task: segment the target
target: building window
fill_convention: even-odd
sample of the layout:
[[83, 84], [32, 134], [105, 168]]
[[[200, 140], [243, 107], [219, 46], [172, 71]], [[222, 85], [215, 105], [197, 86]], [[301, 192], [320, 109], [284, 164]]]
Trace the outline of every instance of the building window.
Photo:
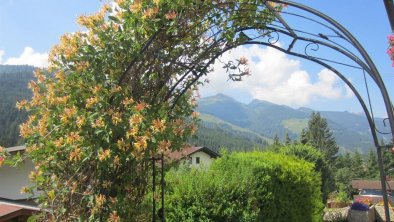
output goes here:
[[196, 157], [196, 164], [200, 164], [200, 157]]

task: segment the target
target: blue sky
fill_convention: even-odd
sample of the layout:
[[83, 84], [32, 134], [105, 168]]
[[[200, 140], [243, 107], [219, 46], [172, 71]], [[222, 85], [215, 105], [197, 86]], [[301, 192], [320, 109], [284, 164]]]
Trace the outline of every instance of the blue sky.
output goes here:
[[[305, 106], [318, 110], [345, 110], [358, 113], [361, 109], [354, 97], [349, 93], [341, 82], [331, 76], [321, 67], [299, 59], [278, 53], [273, 50], [254, 47], [236, 49], [232, 54], [224, 55], [224, 58], [233, 58], [234, 54], [238, 56], [242, 53], [246, 56], [253, 56], [251, 64], [252, 77], [241, 84], [229, 83], [221, 75], [221, 71], [216, 68], [214, 73], [210, 78], [212, 83], [200, 89], [202, 96], [208, 96], [221, 92], [232, 96], [239, 100], [247, 103], [254, 98], [267, 100], [277, 103], [297, 107]], [[40, 66], [45, 65], [45, 59], [51, 47], [58, 42], [61, 35], [68, 32], [73, 32], [81, 28], [74, 22], [78, 15], [96, 12], [105, 1], [91, 0], [0, 0], [0, 64], [17, 64], [26, 63]], [[383, 1], [337, 0], [324, 1], [312, 0], [299, 0], [297, 1], [323, 12], [338, 21], [356, 37], [370, 55], [383, 78], [391, 96], [394, 97], [394, 90], [390, 89], [394, 83], [394, 70], [386, 54], [387, 44], [387, 37], [391, 32]], [[371, 91], [374, 111], [377, 116], [385, 116], [383, 105], [377, 88], [372, 86]], [[360, 87], [361, 94], [366, 95], [362, 87], [362, 73], [357, 71], [349, 70], [349, 77], [356, 86]], [[276, 66], [269, 66], [271, 72], [267, 73], [267, 64], [280, 63]], [[276, 76], [271, 73], [283, 73]], [[302, 27], [303, 23], [297, 26]]]

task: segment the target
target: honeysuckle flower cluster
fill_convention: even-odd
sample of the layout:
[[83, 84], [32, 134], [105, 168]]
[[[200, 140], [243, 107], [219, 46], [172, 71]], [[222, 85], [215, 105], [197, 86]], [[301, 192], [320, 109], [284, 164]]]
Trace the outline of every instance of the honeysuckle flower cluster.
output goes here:
[[[191, 135], [195, 133], [198, 114], [193, 112], [196, 102], [194, 90], [202, 83], [198, 78], [209, 73], [211, 65], [223, 52], [243, 44], [245, 39], [240, 37], [239, 32], [252, 26], [257, 29], [263, 29], [276, 18], [261, 0], [178, 1], [168, 0], [114, 0], [112, 7], [105, 5], [97, 14], [80, 16], [77, 21], [84, 30], [62, 36], [58, 45], [54, 46], [49, 56], [49, 70], [35, 70], [36, 79], [28, 84], [33, 93], [32, 99], [19, 101], [16, 107], [26, 110], [30, 116], [20, 127], [20, 133], [26, 141], [26, 150], [24, 158], [30, 158], [37, 169], [29, 175], [35, 186], [23, 188], [24, 193], [38, 191], [40, 206], [44, 209], [41, 221], [146, 221], [146, 217], [140, 217], [140, 206], [149, 187], [152, 157], [161, 153], [165, 154], [180, 149]], [[236, 80], [251, 73], [248, 69], [238, 69], [247, 65], [247, 59], [241, 58], [228, 66], [230, 78]], [[271, 3], [270, 8], [280, 11], [285, 6]], [[4, 160], [4, 155], [0, 153], [0, 165]]]

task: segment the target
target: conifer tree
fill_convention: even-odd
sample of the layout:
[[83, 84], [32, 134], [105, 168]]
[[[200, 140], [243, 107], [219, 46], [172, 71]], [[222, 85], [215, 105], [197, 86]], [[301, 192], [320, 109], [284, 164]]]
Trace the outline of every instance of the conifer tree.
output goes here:
[[301, 143], [307, 143], [311, 145], [323, 153], [326, 159], [329, 163], [333, 163], [336, 155], [339, 149], [339, 148], [328, 126], [326, 119], [322, 117], [319, 112], [313, 112], [309, 121], [307, 129], [301, 134]]
[[361, 153], [357, 150], [355, 150], [352, 156], [351, 162], [351, 166], [353, 178], [352, 179], [360, 178], [364, 178], [366, 176], [366, 172], [362, 157]]
[[367, 177], [372, 179], [377, 178], [379, 178], [379, 173], [377, 161], [377, 157], [375, 151], [372, 149], [370, 149], [368, 153], [367, 160], [366, 159], [367, 171]]
[[282, 146], [282, 145], [279, 138], [277, 134], [276, 134], [274, 138], [274, 140], [273, 145], [276, 146]]
[[287, 133], [286, 131], [285, 138], [285, 145], [290, 145], [292, 141], [291, 140], [289, 137], [288, 131]]

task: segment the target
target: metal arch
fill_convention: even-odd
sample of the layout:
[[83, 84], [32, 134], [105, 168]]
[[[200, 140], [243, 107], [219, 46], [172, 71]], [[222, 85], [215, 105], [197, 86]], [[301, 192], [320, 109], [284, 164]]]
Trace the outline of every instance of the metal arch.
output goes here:
[[[328, 63], [346, 66], [366, 71], [378, 87], [381, 93], [386, 109], [390, 125], [391, 133], [394, 139], [394, 116], [390, 99], [387, 90], [381, 77], [375, 65], [366, 51], [353, 35], [341, 25], [333, 19], [326, 15], [312, 8], [294, 2], [282, 0], [266, 0], [262, 2], [274, 13], [277, 22], [283, 26], [268, 24], [266, 29], [271, 31], [270, 34], [275, 34], [277, 38], [270, 36], [260, 36], [255, 39], [249, 39], [248, 41], [226, 47], [207, 62], [203, 69], [197, 71], [192, 68], [182, 77], [187, 77], [190, 73], [193, 73], [192, 81], [188, 84], [184, 86], [184, 91], [180, 93], [174, 101], [174, 106], [180, 96], [203, 76], [210, 65], [221, 55], [225, 52], [240, 45], [255, 44], [263, 45], [275, 48], [287, 54], [299, 57], [316, 63], [332, 71], [348, 85], [357, 98], [361, 105], [369, 123], [374, 144], [377, 150], [380, 172], [380, 178], [383, 191], [385, 195], [383, 196], [386, 216], [386, 221], [390, 220], [385, 179], [385, 173], [383, 167], [382, 154], [377, 135], [377, 131], [374, 120], [363, 99], [357, 90], [343, 74]], [[352, 46], [351, 50], [341, 44], [331, 40], [328, 36], [320, 33], [314, 34], [294, 29], [289, 25], [279, 12], [276, 12], [274, 8], [267, 3], [272, 2], [292, 6], [305, 12], [310, 13], [328, 24], [311, 19], [310, 20], [329, 29], [335, 33], [339, 39], [344, 40]], [[322, 46], [341, 54], [355, 63], [355, 65], [351, 65], [329, 59], [321, 58], [309, 55], [306, 51], [309, 45]], [[280, 34], [283, 34], [293, 39], [287, 49], [274, 44], [279, 40]], [[304, 53], [299, 53], [295, 51], [294, 46], [299, 42], [307, 43]], [[250, 30], [257, 30], [257, 27], [246, 27], [236, 32], [240, 32]], [[309, 34], [308, 38], [300, 34]], [[360, 53], [361, 57], [357, 56], [354, 52]], [[178, 85], [177, 84], [173, 86], [174, 90]], [[308, 19], [305, 15], [300, 17]], [[257, 41], [263, 39], [265, 41]]]
[[[269, 0], [267, 1], [283, 4], [297, 8], [310, 13], [318, 17], [332, 25], [336, 29], [333, 31], [346, 39], [355, 49], [361, 55], [365, 62], [362, 62], [358, 57], [354, 58], [354, 57], [341, 50], [335, 49], [337, 51], [341, 53], [347, 54], [346, 56], [354, 61], [369, 74], [378, 86], [383, 99], [389, 120], [392, 138], [394, 138], [394, 119], [393, 108], [386, 87], [375, 65], [370, 57], [363, 47], [351, 33], [340, 24], [328, 16], [314, 9], [304, 5], [290, 1], [274, 0]], [[376, 134], [376, 127], [374, 123], [361, 98], [357, 96], [358, 99], [362, 105], [365, 113], [367, 116], [371, 129], [372, 134], [377, 151], [380, 173], [380, 177], [382, 188], [384, 194], [383, 196], [386, 219], [386, 221], [390, 221], [390, 217], [387, 197], [386, 180], [383, 164], [381, 149]], [[306, 57], [302, 55], [295, 55], [318, 63], [335, 72], [339, 76], [337, 72], [332, 69], [324, 62], [317, 58]], [[285, 26], [289, 34], [293, 36], [294, 30], [291, 30], [287, 23]], [[320, 43], [323, 41], [313, 40], [311, 38], [310, 42], [315, 43]], [[295, 36], [293, 41], [300, 38], [299, 36]], [[332, 48], [334, 48], [329, 44], [322, 44]], [[328, 39], [326, 36], [320, 36], [324, 39]], [[291, 54], [290, 49], [285, 53]], [[355, 92], [353, 87], [351, 91]], [[280, 16], [277, 13], [276, 16]], [[345, 79], [341, 78], [346, 82]]]
[[[340, 24], [328, 16], [312, 8], [295, 2], [284, 0], [260, 0], [259, 3], [253, 3], [259, 7], [265, 7], [277, 18], [272, 23], [262, 27], [257, 24], [252, 24], [252, 27], [243, 27], [233, 31], [246, 35], [242, 31], [254, 30], [259, 31], [263, 31], [261, 35], [254, 38], [249, 38], [245, 41], [227, 44], [226, 39], [220, 38], [218, 33], [226, 30], [215, 29], [215, 22], [212, 27], [214, 31], [210, 28], [213, 39], [213, 43], [204, 48], [198, 56], [206, 54], [211, 56], [206, 61], [192, 60], [180, 69], [179, 78], [168, 84], [169, 89], [167, 94], [163, 99], [159, 99], [158, 104], [162, 101], [171, 101], [173, 109], [177, 104], [178, 99], [204, 75], [206, 75], [210, 65], [214, 63], [217, 58], [227, 51], [242, 45], [253, 44], [263, 45], [275, 48], [287, 54], [303, 58], [321, 65], [332, 71], [347, 84], [356, 96], [360, 103], [364, 111], [371, 129], [372, 137], [377, 150], [382, 187], [384, 194], [384, 201], [387, 222], [390, 218], [388, 207], [387, 193], [381, 153], [381, 147], [378, 140], [377, 132], [372, 113], [368, 109], [363, 99], [357, 90], [341, 72], [331, 64], [351, 67], [356, 69], [365, 70], [379, 88], [386, 108], [392, 136], [394, 137], [394, 116], [390, 99], [387, 90], [381, 77], [375, 65], [365, 50], [353, 35]], [[291, 13], [284, 11], [283, 15], [290, 15], [309, 20], [334, 33], [334, 35], [327, 35], [320, 33], [310, 33], [309, 30], [299, 30], [291, 26], [282, 15], [282, 14], [269, 4], [270, 2], [274, 3], [285, 4], [298, 10], [302, 13]], [[340, 54], [350, 60], [353, 64], [347, 64], [341, 61], [313, 56], [307, 52], [310, 46], [316, 46], [311, 51], [317, 51], [321, 46]], [[140, 55], [145, 52], [154, 53], [159, 52], [152, 49], [151, 43], [157, 39], [156, 37], [161, 34], [159, 30], [150, 37], [141, 50]], [[126, 69], [119, 81], [119, 84], [125, 84], [126, 78], [130, 71], [141, 58], [135, 58]], [[276, 45], [281, 35], [284, 35], [292, 41], [287, 48]], [[165, 63], [176, 65], [176, 61], [165, 60], [157, 56], [157, 60], [161, 60]], [[297, 52], [298, 48], [300, 42], [306, 45], [303, 52]], [[210, 47], [214, 48], [223, 45], [226, 47], [221, 47], [216, 51], [209, 53]], [[340, 43], [335, 41], [337, 39], [345, 41], [346, 45]], [[307, 17], [312, 15], [320, 21]], [[238, 3], [241, 4], [252, 4], [250, 3]], [[347, 46], [352, 47], [348, 49]]]
[[[362, 97], [354, 86], [343, 74], [333, 67], [317, 59], [297, 53], [292, 52], [288, 52], [288, 51], [275, 45], [269, 44], [262, 42], [256, 42], [250, 41], [252, 42], [246, 42], [245, 45], [252, 44], [262, 45], [274, 48], [278, 50], [287, 54], [302, 58], [316, 63], [328, 69], [337, 75], [340, 79], [344, 81], [345, 83], [351, 90], [355, 95], [367, 117], [367, 120], [370, 126], [374, 126], [374, 122], [366, 105]], [[371, 131], [375, 146], [377, 146], [380, 144], [376, 143], [378, 139], [376, 131], [374, 128], [371, 128]]]
[[394, 116], [390, 99], [387, 90], [383, 81], [375, 65], [370, 57], [364, 48], [352, 34], [340, 24], [333, 19], [326, 15], [314, 9], [304, 5], [297, 3], [289, 1], [273, 0], [267, 0], [270, 1], [290, 5], [300, 9], [304, 10], [313, 14], [321, 18], [329, 23], [339, 30], [355, 48], [359, 52], [366, 62], [366, 64], [371, 71], [368, 71], [368, 74], [374, 79], [382, 94], [386, 108], [388, 116], [393, 137], [394, 137]]

